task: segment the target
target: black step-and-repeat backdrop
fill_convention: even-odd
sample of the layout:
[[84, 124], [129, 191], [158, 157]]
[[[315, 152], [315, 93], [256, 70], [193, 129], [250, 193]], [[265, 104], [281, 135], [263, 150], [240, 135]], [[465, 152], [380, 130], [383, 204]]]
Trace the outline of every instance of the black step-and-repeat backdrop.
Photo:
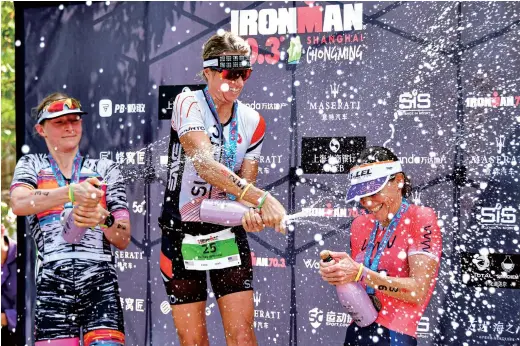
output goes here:
[[[19, 154], [45, 151], [45, 143], [34, 134], [30, 111], [46, 94], [60, 90], [80, 99], [89, 113], [85, 118], [81, 152], [95, 158], [107, 157], [120, 163], [124, 171], [132, 224], [132, 244], [124, 251], [115, 251], [128, 345], [179, 345], [159, 270], [160, 232], [157, 223], [165, 186], [171, 98], [185, 87], [200, 88], [201, 52], [204, 41], [220, 30], [232, 30], [245, 38], [252, 47], [254, 71], [240, 98], [263, 115], [268, 126], [259, 168], [259, 185], [268, 188], [284, 203], [290, 213], [302, 212], [285, 237], [270, 230], [249, 236], [254, 264], [255, 330], [261, 345], [341, 345], [350, 318], [337, 301], [334, 288], [324, 283], [318, 275], [318, 252], [323, 249], [346, 250], [350, 221], [361, 212], [345, 205], [346, 174], [357, 154], [364, 146], [383, 145], [392, 148], [400, 157], [415, 186], [412, 202], [435, 208], [443, 234], [443, 254], [439, 280], [431, 302], [418, 327], [419, 345], [520, 345], [520, 233], [519, 229], [520, 93], [520, 4], [513, 2], [355, 2], [91, 2], [32, 5], [17, 4], [17, 70], [19, 131], [18, 142]], [[34, 289], [34, 267], [31, 238], [19, 232], [26, 263], [25, 343], [32, 344]], [[206, 311], [211, 344], [224, 345], [224, 336], [217, 304], [210, 290]]]

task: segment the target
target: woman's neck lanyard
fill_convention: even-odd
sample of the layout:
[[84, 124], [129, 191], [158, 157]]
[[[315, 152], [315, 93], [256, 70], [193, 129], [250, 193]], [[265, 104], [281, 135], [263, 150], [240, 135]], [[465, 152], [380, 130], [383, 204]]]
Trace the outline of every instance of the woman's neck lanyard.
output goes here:
[[[364, 266], [368, 268], [373, 271], [377, 272], [379, 263], [385, 248], [387, 247], [387, 245], [402, 217], [409, 207], [409, 203], [404, 199], [402, 199], [402, 202], [398, 211], [392, 219], [390, 223], [386, 229], [382, 240], [371, 263], [371, 256], [374, 248], [377, 231], [379, 227], [379, 222], [375, 220], [375, 225], [371, 232], [365, 255], [364, 262]], [[370, 296], [375, 294], [375, 289], [371, 287], [367, 286], [367, 292]]]
[[[238, 102], [234, 100], [232, 114], [229, 129], [229, 140], [225, 142], [225, 138], [223, 134], [223, 130], [224, 130], [219, 118], [216, 106], [210, 94], [207, 86], [203, 91], [207, 102], [210, 109], [219, 127], [221, 143], [224, 142], [224, 160], [225, 166], [233, 172], [236, 163], [238, 134], [238, 115], [237, 117]], [[228, 198], [232, 200], [236, 199], [235, 195], [227, 194]]]
[[[49, 152], [48, 157], [53, 174], [59, 186], [62, 187], [67, 186], [66, 180], [57, 163]], [[80, 163], [81, 165], [82, 158], [80, 155], [79, 150], [75, 156], [73, 162], [72, 171], [71, 175], [70, 184], [79, 182]], [[73, 206], [71, 202], [67, 202], [64, 207], [70, 208]]]

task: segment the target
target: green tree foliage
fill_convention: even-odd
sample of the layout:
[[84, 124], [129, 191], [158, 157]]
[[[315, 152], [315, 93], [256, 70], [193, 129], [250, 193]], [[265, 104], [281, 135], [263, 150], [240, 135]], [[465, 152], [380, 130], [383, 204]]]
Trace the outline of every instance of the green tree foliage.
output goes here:
[[11, 236], [16, 230], [16, 220], [9, 207], [9, 189], [16, 161], [15, 128], [15, 40], [14, 5], [12, 1], [1, 2], [1, 29], [2, 33], [1, 44], [1, 191], [2, 195], [1, 200], [1, 210], [2, 222], [7, 228]]

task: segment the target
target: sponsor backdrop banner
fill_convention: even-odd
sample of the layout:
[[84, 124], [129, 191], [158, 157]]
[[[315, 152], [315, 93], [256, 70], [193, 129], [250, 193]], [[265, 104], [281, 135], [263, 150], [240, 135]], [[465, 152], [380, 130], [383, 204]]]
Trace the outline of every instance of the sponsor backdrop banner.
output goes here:
[[[520, 345], [520, 271], [518, 214], [520, 206], [518, 178], [520, 109], [519, 3], [512, 2], [489, 3], [387, 2], [314, 3], [310, 2], [89, 2], [83, 3], [17, 4], [17, 82], [20, 87], [19, 118], [18, 152], [29, 153], [45, 152], [45, 143], [34, 134], [30, 110], [47, 94], [60, 90], [80, 99], [89, 114], [84, 116], [81, 152], [93, 158], [107, 157], [122, 164], [132, 222], [132, 243], [125, 251], [115, 251], [128, 345], [179, 345], [159, 270], [160, 232], [157, 222], [167, 180], [166, 171], [172, 98], [186, 87], [200, 89], [201, 51], [204, 42], [220, 29], [231, 30], [247, 39], [252, 48], [253, 73], [240, 98], [266, 119], [267, 131], [259, 166], [258, 185], [268, 189], [284, 203], [290, 213], [302, 212], [285, 237], [270, 229], [249, 236], [254, 266], [255, 329], [260, 345], [341, 345], [350, 319], [337, 300], [334, 288], [324, 283], [318, 273], [318, 254], [321, 249], [348, 250], [350, 221], [364, 211], [345, 205], [344, 198], [352, 159], [364, 146], [381, 145], [394, 149], [415, 187], [411, 202], [435, 208], [443, 234], [443, 258], [435, 293], [418, 327], [419, 345]], [[34, 263], [26, 261], [25, 343], [32, 344], [34, 293]], [[224, 345], [224, 336], [217, 304], [210, 288], [206, 311], [211, 344]], [[20, 233], [21, 246], [27, 259], [34, 247], [31, 238]]]

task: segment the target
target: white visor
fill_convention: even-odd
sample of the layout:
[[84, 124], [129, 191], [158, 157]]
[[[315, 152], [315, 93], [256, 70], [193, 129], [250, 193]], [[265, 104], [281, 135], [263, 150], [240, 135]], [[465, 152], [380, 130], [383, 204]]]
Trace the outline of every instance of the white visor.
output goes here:
[[369, 163], [352, 168], [349, 174], [351, 185], [347, 192], [346, 203], [350, 202], [354, 200], [358, 200], [364, 197], [372, 195], [380, 191], [387, 183], [391, 175], [402, 172], [401, 162], [397, 161], [382, 161], [384, 162]]

